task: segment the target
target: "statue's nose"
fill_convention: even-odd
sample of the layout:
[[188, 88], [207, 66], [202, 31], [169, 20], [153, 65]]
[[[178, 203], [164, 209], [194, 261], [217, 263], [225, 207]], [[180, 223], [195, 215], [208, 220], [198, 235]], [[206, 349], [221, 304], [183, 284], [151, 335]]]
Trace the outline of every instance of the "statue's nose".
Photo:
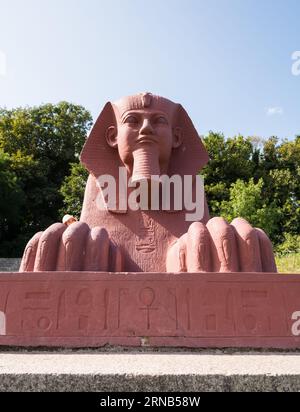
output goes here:
[[142, 122], [142, 126], [140, 130], [140, 134], [146, 135], [147, 134], [153, 134], [153, 128], [149, 119], [144, 119], [143, 124]]

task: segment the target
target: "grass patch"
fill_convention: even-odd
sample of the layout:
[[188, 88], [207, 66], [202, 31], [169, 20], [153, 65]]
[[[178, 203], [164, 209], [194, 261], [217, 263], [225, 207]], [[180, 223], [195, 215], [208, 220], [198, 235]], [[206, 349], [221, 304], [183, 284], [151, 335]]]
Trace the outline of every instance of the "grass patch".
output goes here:
[[277, 268], [279, 273], [299, 273], [300, 275], [300, 253], [290, 253], [286, 255], [282, 255], [278, 254], [276, 256], [276, 262]]

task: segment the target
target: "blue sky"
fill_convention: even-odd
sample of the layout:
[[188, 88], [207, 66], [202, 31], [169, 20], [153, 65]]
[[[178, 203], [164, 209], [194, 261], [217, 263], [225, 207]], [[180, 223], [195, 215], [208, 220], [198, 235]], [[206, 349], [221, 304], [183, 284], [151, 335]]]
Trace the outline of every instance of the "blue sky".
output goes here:
[[300, 49], [300, 0], [67, 0], [0, 0], [0, 106], [13, 107], [65, 100], [80, 104], [89, 109], [95, 119], [106, 101], [116, 99], [124, 95], [147, 91], [159, 94], [184, 104], [200, 134], [205, 134], [210, 130], [224, 132], [227, 137], [239, 134], [267, 137], [273, 135], [290, 138], [300, 133], [300, 77], [292, 74], [292, 53]]

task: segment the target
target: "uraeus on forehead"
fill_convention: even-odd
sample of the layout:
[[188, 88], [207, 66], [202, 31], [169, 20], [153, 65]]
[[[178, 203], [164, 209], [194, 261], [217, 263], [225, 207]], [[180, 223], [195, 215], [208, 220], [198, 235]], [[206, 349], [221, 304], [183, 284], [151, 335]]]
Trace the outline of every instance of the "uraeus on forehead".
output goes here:
[[134, 110], [147, 109], [147, 108], [156, 110], [163, 113], [167, 114], [170, 119], [173, 119], [174, 114], [179, 105], [165, 98], [149, 93], [141, 93], [136, 95], [125, 97], [113, 103], [113, 107], [116, 115], [120, 118], [122, 117], [124, 113], [130, 110]]

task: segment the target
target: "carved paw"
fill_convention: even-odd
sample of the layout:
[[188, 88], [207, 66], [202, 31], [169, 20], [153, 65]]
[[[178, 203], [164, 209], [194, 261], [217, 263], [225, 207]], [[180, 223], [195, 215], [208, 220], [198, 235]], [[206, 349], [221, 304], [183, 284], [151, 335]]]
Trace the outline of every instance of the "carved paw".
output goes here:
[[263, 230], [252, 227], [245, 219], [239, 218], [234, 219], [231, 224], [221, 217], [216, 217], [209, 220], [207, 225], [197, 222], [191, 224], [187, 233], [180, 237], [169, 249], [167, 255], [167, 272], [277, 272], [272, 246], [271, 242]]
[[56, 223], [50, 226], [46, 231], [37, 233], [28, 243], [25, 249], [19, 272], [60, 271], [122, 271], [121, 253], [117, 246], [110, 241], [107, 231], [103, 228], [99, 227], [90, 228], [86, 223], [81, 222], [77, 222], [67, 227], [61, 223]]

